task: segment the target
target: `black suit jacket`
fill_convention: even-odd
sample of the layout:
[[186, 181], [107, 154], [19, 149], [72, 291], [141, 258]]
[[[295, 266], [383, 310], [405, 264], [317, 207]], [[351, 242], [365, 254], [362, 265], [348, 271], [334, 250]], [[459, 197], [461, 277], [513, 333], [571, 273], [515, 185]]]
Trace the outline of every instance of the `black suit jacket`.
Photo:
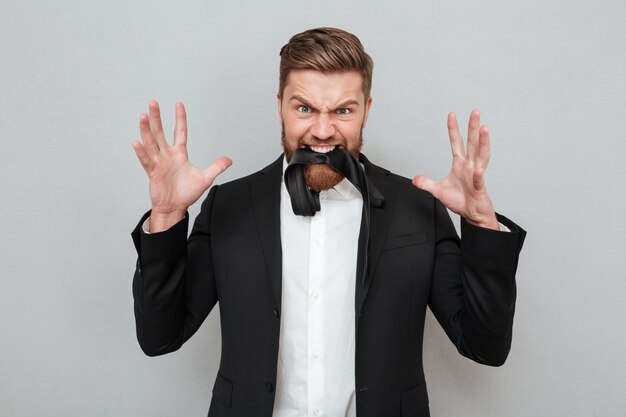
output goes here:
[[[429, 416], [428, 399], [422, 364], [422, 340], [427, 305], [460, 353], [477, 362], [497, 366], [504, 362], [510, 349], [516, 291], [515, 273], [525, 231], [499, 214], [498, 219], [513, 231], [507, 233], [475, 227], [462, 220], [462, 242], [458, 237], [446, 209], [431, 195], [414, 187], [410, 181], [374, 165], [363, 157], [367, 177], [385, 197], [385, 205], [371, 208], [371, 233], [366, 280], [357, 279], [355, 291], [356, 346], [355, 369], [357, 416], [362, 417]], [[219, 301], [222, 339], [222, 353], [208, 416], [271, 417], [274, 403], [279, 340], [281, 295], [280, 193], [283, 155], [273, 163], [255, 174], [211, 188], [187, 240], [188, 217], [166, 231], [148, 235], [142, 232], [141, 225], [150, 212], [146, 213], [132, 233], [139, 256], [133, 282], [137, 336], [141, 347], [148, 356], [159, 355], [176, 350], [195, 333], [215, 304]]]

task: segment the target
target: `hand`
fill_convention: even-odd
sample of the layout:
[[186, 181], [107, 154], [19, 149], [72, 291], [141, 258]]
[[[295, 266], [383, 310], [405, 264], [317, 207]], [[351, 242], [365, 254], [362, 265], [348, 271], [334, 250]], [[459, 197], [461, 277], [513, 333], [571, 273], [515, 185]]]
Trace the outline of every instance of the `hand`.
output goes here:
[[465, 151], [463, 139], [459, 131], [455, 113], [449, 113], [447, 123], [453, 158], [451, 170], [447, 177], [439, 181], [435, 181], [423, 176], [416, 176], [413, 180], [414, 186], [429, 192], [452, 211], [461, 216], [474, 225], [499, 230], [499, 226], [496, 218], [494, 209], [485, 186], [484, 175], [490, 157], [489, 130], [487, 125], [480, 126], [480, 110], [475, 110], [470, 115], [467, 140], [467, 152]]
[[159, 108], [157, 101], [150, 101], [149, 106], [149, 115], [140, 114], [140, 127], [142, 142], [134, 141], [133, 147], [141, 164], [149, 177], [152, 208], [150, 227], [151, 232], [167, 229], [184, 217], [186, 211], [211, 185], [216, 177], [231, 165], [232, 161], [228, 158], [222, 157], [216, 160], [204, 170], [198, 169], [189, 162], [186, 146], [187, 138], [186, 111], [182, 103], [176, 103], [176, 121], [174, 135], [174, 145], [169, 147], [163, 132]]

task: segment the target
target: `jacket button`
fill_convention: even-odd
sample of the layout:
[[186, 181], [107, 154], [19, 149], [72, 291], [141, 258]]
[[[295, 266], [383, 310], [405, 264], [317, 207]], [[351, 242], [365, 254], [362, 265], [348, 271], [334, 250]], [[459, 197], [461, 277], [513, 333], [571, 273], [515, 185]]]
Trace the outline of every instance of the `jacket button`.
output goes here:
[[273, 312], [276, 318], [279, 319], [280, 319], [280, 315], [277, 309], [275, 307], [273, 311]]
[[268, 392], [272, 393], [274, 389], [273, 385], [270, 381], [266, 381], [265, 383], [265, 387]]

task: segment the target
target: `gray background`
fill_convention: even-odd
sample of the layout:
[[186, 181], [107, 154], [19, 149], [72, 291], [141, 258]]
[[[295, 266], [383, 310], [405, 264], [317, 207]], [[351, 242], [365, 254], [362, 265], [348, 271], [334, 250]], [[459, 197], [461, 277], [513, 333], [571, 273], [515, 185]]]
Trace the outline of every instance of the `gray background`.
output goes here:
[[374, 161], [410, 178], [418, 173], [440, 178], [451, 165], [446, 127], [446, 112], [456, 111], [465, 126], [471, 108], [479, 108], [492, 131], [492, 160], [486, 180], [497, 209], [529, 230], [518, 273], [518, 298], [513, 347], [507, 363], [501, 368], [480, 367], [459, 355], [430, 315], [426, 331], [425, 363], [433, 416], [626, 416], [626, 384], [623, 244], [626, 177], [623, 117], [626, 112], [624, 1], [404, 1], [386, 5], [356, 1], [273, 2], [163, 1], [2, 1], [0, 20], [1, 77], [0, 82], [0, 231], [0, 416], [205, 416], [220, 352], [217, 308], [198, 332], [179, 352], [155, 359], [142, 355], [135, 338], [131, 286], [135, 255], [129, 232], [149, 205], [146, 177], [132, 150], [131, 141], [138, 138], [138, 117], [153, 97], [161, 102], [167, 133], [173, 131], [174, 103], [182, 100], [188, 108], [191, 162], [203, 167], [220, 155], [229, 155], [235, 163], [217, 182], [228, 181], [264, 166], [281, 152], [275, 101], [280, 47], [295, 33], [315, 26], [339, 26], [357, 34], [375, 61], [373, 106], [365, 136], [365, 153]]

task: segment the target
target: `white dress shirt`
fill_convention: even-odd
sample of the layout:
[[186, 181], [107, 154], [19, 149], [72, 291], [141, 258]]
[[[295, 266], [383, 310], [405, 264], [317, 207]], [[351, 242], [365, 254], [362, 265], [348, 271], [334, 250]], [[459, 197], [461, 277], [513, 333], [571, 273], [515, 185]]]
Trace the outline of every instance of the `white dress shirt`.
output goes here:
[[290, 198], [284, 182], [281, 187], [280, 217], [281, 221], [282, 267], [282, 291], [281, 322], [274, 417], [330, 416], [335, 417], [356, 416], [354, 359], [355, 355], [355, 293], [358, 241], [363, 203], [361, 193], [345, 178], [333, 189], [320, 192], [320, 211], [313, 216], [298, 216], [293, 213]]

